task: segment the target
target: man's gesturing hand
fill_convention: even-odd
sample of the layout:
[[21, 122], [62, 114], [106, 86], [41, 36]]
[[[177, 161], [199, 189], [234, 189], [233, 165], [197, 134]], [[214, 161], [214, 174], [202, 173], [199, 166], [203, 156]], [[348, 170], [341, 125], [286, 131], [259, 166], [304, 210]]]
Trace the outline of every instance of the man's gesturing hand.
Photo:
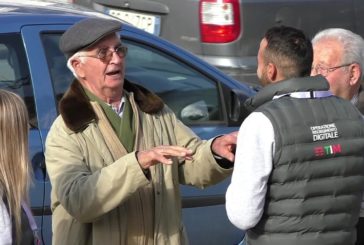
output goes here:
[[159, 146], [157, 147], [143, 151], [139, 151], [136, 156], [139, 163], [143, 169], [146, 169], [158, 163], [167, 164], [172, 164], [172, 157], [176, 157], [188, 159], [188, 160], [192, 159], [191, 155], [192, 151], [186, 148], [178, 146]]
[[217, 155], [224, 158], [229, 160], [229, 161], [233, 162], [235, 158], [235, 152], [237, 139], [238, 131], [237, 131], [218, 137], [213, 141], [212, 146], [212, 152]]

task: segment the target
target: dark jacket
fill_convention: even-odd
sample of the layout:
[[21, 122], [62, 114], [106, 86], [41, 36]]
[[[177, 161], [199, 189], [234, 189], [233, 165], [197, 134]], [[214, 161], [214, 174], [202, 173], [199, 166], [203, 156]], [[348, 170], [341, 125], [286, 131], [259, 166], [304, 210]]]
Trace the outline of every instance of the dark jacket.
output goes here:
[[[12, 233], [12, 244], [17, 245], [17, 244], [22, 245], [33, 245], [37, 244], [36, 241], [38, 242], [37, 238], [34, 235], [34, 233], [30, 224], [29, 218], [26, 213], [24, 209], [22, 207], [21, 218], [21, 235], [19, 243], [17, 243], [16, 230], [14, 219], [14, 217], [11, 217]], [[2, 200], [4, 203], [6, 207], [8, 213], [9, 213], [9, 209], [8, 205], [7, 198], [3, 197]]]
[[[250, 101], [250, 105], [255, 105], [256, 111], [264, 113], [272, 123], [275, 136], [275, 152], [273, 162], [273, 167], [269, 180], [263, 216], [257, 225], [246, 233], [248, 245], [326, 245], [330, 244], [345, 245], [355, 244], [355, 226], [358, 219], [364, 182], [364, 124], [360, 113], [350, 102], [334, 96], [315, 97], [312, 93], [306, 93], [310, 98], [294, 98], [289, 95], [290, 91], [323, 91], [328, 89], [326, 81], [322, 77], [310, 78], [295, 79], [269, 86]], [[289, 93], [281, 98], [272, 100], [274, 95]]]

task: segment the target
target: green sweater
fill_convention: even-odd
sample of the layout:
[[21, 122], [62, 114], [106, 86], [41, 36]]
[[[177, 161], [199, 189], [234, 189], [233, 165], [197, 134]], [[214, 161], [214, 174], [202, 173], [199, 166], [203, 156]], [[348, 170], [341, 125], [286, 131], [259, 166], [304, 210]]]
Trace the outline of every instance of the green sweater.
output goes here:
[[111, 108], [111, 106], [106, 103], [86, 89], [84, 89], [85, 92], [90, 101], [94, 101], [99, 103], [103, 110], [110, 123], [115, 131], [119, 139], [125, 148], [129, 153], [133, 151], [135, 139], [135, 129], [133, 121], [134, 121], [133, 113], [127, 94], [125, 94], [125, 101], [122, 118]]

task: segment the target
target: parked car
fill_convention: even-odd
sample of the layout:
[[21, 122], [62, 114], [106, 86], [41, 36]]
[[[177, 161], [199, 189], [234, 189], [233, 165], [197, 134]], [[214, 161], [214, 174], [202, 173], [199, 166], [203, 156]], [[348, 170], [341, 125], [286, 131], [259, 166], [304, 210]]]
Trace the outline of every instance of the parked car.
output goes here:
[[[91, 11], [58, 3], [13, 0], [12, 2], [0, 2], [0, 88], [15, 92], [25, 100], [31, 120], [30, 137], [30, 160], [34, 174], [34, 183], [30, 192], [31, 206], [45, 243], [51, 244], [51, 233], [50, 184], [44, 160], [45, 139], [52, 123], [58, 114], [57, 104], [74, 77], [66, 66], [66, 59], [59, 49], [58, 44], [61, 34], [74, 23], [86, 17], [94, 16], [113, 18]], [[142, 85], [158, 94], [174, 111], [183, 122], [188, 125], [202, 138], [208, 138], [236, 130], [246, 115], [239, 104], [255, 92], [248, 86], [234, 80], [212, 66], [186, 51], [158, 37], [124, 23], [121, 33], [122, 41], [129, 49], [126, 64], [126, 78]], [[243, 232], [236, 229], [229, 222], [225, 213], [224, 202], [225, 192], [229, 179], [218, 185], [201, 190], [190, 187], [182, 186], [183, 204], [183, 218], [192, 244], [235, 244], [242, 238]]]
[[256, 71], [256, 57], [260, 40], [268, 28], [275, 25], [287, 25], [303, 29], [310, 38], [319, 30], [330, 27], [341, 27], [349, 29], [364, 36], [364, 0], [358, 0], [218, 0], [105, 0], [65, 0], [84, 6], [92, 8], [130, 22], [143, 29], [170, 41], [192, 52], [240, 81], [253, 83], [257, 82]]

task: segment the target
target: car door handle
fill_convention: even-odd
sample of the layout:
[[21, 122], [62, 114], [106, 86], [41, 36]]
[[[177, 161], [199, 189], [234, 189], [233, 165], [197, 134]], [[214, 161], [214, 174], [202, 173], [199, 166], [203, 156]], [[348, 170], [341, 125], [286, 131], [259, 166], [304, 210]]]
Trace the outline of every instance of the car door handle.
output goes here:
[[41, 181], [46, 181], [48, 180], [45, 162], [44, 152], [37, 152], [33, 157], [31, 161], [33, 171], [35, 179]]

